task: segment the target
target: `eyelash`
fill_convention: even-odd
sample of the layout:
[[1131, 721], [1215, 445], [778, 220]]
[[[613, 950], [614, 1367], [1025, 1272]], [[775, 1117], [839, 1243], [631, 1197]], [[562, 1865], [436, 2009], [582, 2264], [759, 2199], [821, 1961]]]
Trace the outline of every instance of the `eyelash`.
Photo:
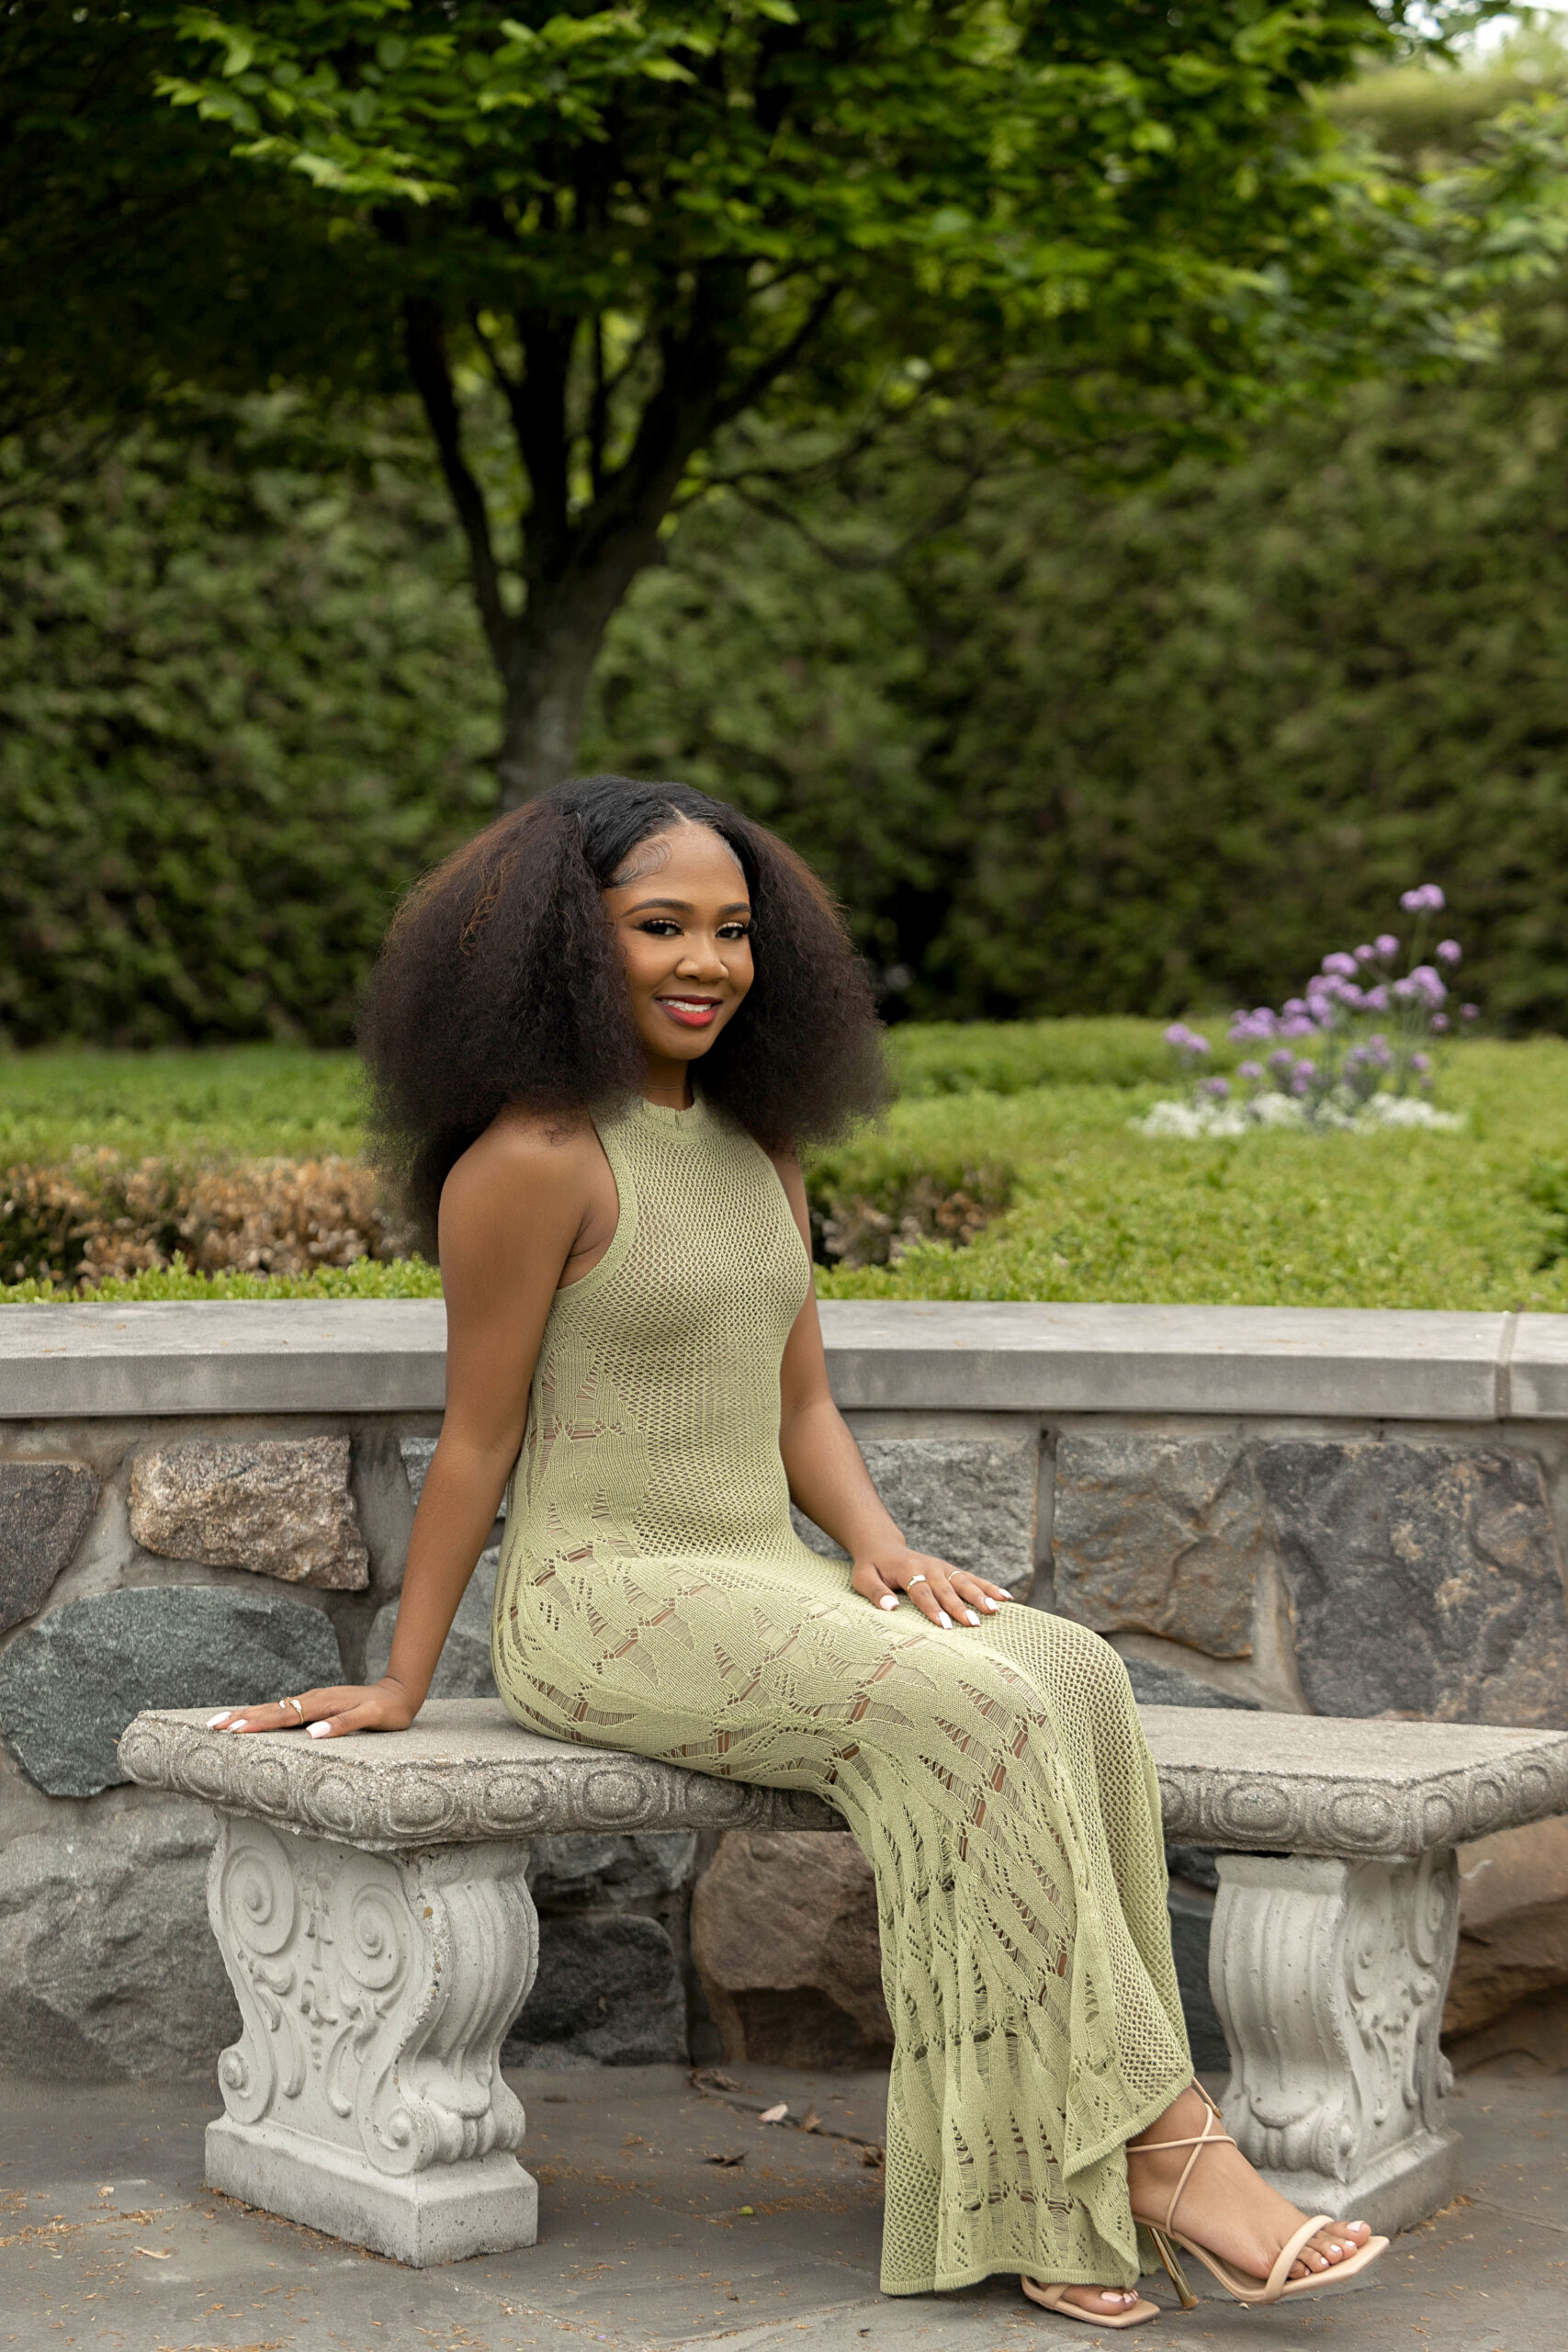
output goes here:
[[[650, 918], [644, 921], [638, 927], [650, 935], [660, 937], [679, 935], [680, 927], [671, 918]], [[719, 927], [717, 936], [739, 941], [750, 937], [750, 923], [730, 923]]]

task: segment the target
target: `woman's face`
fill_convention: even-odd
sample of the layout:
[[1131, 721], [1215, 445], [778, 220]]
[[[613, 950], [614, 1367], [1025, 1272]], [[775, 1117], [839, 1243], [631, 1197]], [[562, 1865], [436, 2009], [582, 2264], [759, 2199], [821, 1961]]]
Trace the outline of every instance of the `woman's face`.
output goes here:
[[686, 1066], [706, 1053], [742, 1001], [753, 980], [750, 897], [739, 861], [720, 836], [705, 825], [682, 820], [637, 845], [604, 896], [625, 963], [635, 1024], [649, 1057], [651, 1078], [678, 1080], [684, 1095]]

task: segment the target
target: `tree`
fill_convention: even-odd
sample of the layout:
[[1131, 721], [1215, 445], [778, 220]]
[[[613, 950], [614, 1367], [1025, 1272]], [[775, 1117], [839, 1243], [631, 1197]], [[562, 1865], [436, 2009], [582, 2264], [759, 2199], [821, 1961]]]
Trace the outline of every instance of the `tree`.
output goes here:
[[[1453, 294], [1413, 241], [1404, 192], [1354, 166], [1313, 96], [1394, 38], [1404, 0], [1220, 0], [1198, 12], [1123, 0], [639, 0], [600, 13], [534, 0], [259, 0], [220, 10], [16, 6], [6, 33], [47, 97], [30, 115], [4, 258], [12, 276], [52, 253], [78, 284], [68, 222], [94, 220], [87, 343], [117, 354], [152, 344], [172, 379], [417, 389], [467, 546], [474, 595], [503, 695], [502, 798], [514, 802], [569, 770], [604, 627], [684, 503], [720, 479], [777, 507], [852, 456], [928, 420], [960, 487], [984, 466], [989, 435], [1130, 471], [1208, 442], [1280, 395], [1334, 382], [1365, 360], [1402, 303], [1435, 342], [1452, 334]], [[516, 466], [475, 458], [475, 424], [500, 403]], [[36, 302], [16, 348], [46, 370], [62, 340]], [[164, 217], [181, 249], [160, 293], [147, 231]], [[771, 424], [765, 458], [748, 427]], [[141, 102], [151, 79], [171, 105]]]

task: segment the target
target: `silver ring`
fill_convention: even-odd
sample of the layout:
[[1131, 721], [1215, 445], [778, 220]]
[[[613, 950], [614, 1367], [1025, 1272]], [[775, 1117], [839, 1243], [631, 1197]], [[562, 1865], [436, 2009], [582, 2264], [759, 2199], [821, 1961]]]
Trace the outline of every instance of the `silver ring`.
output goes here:
[[295, 1709], [301, 1725], [305, 1724], [306, 1720], [300, 1701], [296, 1697], [286, 1697], [275, 1702], [282, 1708], [291, 1707]]
[[915, 1585], [929, 1580], [924, 1572], [917, 1572], [917, 1574], [908, 1579], [906, 1589], [910, 1591]]

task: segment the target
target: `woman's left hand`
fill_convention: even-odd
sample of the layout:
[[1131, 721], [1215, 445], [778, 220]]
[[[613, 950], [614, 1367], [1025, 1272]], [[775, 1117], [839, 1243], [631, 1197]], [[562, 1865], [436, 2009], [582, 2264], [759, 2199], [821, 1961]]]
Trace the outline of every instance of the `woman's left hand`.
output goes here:
[[899, 1605], [899, 1595], [906, 1595], [940, 1630], [978, 1625], [986, 1615], [997, 1612], [1011, 1598], [1000, 1587], [942, 1559], [894, 1544], [854, 1558], [851, 1581], [856, 1592], [889, 1612]]

